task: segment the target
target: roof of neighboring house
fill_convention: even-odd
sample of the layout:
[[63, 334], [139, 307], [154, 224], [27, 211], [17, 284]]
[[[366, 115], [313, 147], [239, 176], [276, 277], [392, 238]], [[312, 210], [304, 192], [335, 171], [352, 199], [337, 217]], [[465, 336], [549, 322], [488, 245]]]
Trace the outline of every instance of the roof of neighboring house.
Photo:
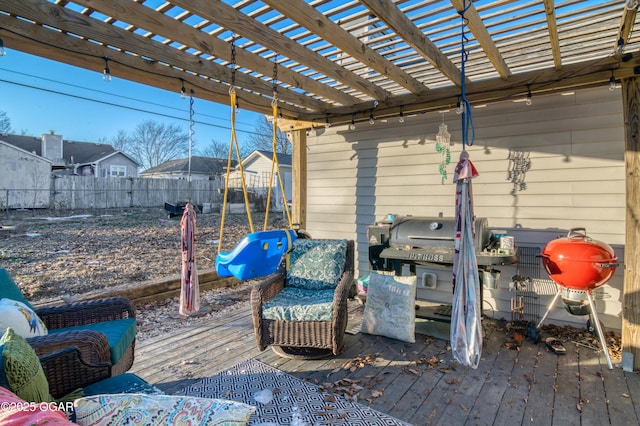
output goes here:
[[[273, 152], [271, 151], [259, 150], [255, 150], [242, 160], [243, 164], [248, 163], [246, 162], [253, 160], [257, 156], [262, 156], [271, 161], [273, 157]], [[281, 166], [291, 166], [292, 156], [288, 154], [277, 153], [278, 163]]]
[[[228, 159], [214, 158], [210, 157], [192, 156], [191, 159], [191, 174], [220, 174], [225, 172]], [[159, 165], [148, 169], [142, 172], [141, 175], [145, 175], [163, 173], [189, 173], [189, 158], [183, 158], [185, 159], [169, 160]], [[235, 167], [237, 161], [233, 160], [231, 166]]]
[[[123, 155], [138, 165], [140, 165], [140, 163], [125, 153], [117, 150], [108, 144], [88, 142], [69, 141], [63, 139], [63, 158], [67, 164], [88, 164], [98, 162], [114, 154], [119, 153]], [[42, 139], [38, 137], [10, 134], [0, 135], [0, 138], [10, 144], [42, 157], [41, 146], [42, 148]]]

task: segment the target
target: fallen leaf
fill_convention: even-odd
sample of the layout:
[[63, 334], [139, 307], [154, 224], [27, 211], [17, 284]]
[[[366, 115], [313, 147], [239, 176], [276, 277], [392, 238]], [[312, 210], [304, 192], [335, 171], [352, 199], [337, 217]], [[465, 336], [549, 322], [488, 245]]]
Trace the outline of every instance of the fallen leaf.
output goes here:
[[514, 332], [513, 335], [513, 339], [518, 345], [522, 345], [525, 339], [525, 336], [517, 332]]

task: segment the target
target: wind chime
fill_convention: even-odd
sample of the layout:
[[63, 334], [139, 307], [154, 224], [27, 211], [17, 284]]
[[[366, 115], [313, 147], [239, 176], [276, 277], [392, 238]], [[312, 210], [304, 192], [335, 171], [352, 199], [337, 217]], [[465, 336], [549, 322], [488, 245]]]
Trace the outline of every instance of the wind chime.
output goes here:
[[525, 179], [526, 173], [531, 167], [531, 162], [528, 152], [524, 152], [510, 151], [508, 156], [509, 164], [507, 175], [507, 180], [513, 184], [513, 187], [511, 191], [511, 195], [515, 195], [517, 191], [522, 191], [526, 189]]
[[439, 127], [439, 131], [436, 137], [436, 151], [441, 154], [439, 166], [439, 172], [441, 176], [441, 183], [444, 184], [447, 178], [447, 171], [446, 167], [450, 164], [451, 160], [450, 148], [451, 144], [450, 139], [451, 135], [448, 131], [448, 127], [444, 121], [444, 113], [442, 116], [442, 122]]

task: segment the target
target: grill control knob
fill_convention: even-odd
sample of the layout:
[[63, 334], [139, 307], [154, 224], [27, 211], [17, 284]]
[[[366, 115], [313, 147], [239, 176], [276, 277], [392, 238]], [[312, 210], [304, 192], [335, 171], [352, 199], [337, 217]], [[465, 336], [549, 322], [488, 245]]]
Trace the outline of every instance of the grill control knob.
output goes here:
[[432, 222], [431, 224], [430, 222], [429, 229], [433, 231], [434, 231], [441, 228], [441, 224], [437, 222]]

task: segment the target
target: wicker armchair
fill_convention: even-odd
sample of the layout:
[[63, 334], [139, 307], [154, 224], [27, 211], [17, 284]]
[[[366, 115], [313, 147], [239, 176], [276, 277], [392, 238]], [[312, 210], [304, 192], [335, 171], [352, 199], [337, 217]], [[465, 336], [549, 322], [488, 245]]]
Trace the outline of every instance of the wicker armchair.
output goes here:
[[48, 353], [38, 356], [48, 382], [50, 394], [55, 398], [60, 398], [77, 390], [111, 377], [111, 363], [107, 361], [105, 362], [87, 362], [77, 346], [68, 346], [56, 351]]
[[136, 325], [136, 309], [128, 299], [121, 297], [107, 298], [37, 309], [30, 304], [6, 270], [0, 267], [0, 298], [5, 298], [22, 303], [35, 312], [49, 330], [47, 335], [27, 338], [28, 343], [32, 346], [39, 357], [69, 347], [77, 348], [80, 360], [87, 365], [108, 365], [108, 370], [111, 375], [119, 375], [129, 370], [134, 360]]
[[[96, 324], [125, 319], [135, 319], [135, 308], [129, 299], [121, 297], [113, 297], [69, 304], [68, 305], [35, 309], [37, 314], [47, 327], [49, 332], [46, 336], [33, 337], [26, 339], [39, 356], [72, 346], [77, 348], [83, 362], [90, 364], [99, 364], [109, 363], [111, 375], [122, 374], [130, 369], [134, 360], [135, 338], [125, 349], [117, 362], [113, 363], [109, 340], [103, 332], [90, 329], [82, 329], [83, 326], [95, 326]], [[66, 330], [58, 332], [59, 328]]]
[[[337, 356], [344, 348], [344, 335], [347, 324], [347, 299], [353, 284], [354, 270], [354, 241], [340, 240], [312, 240], [300, 239], [295, 242], [291, 254], [291, 262], [288, 269], [282, 269], [253, 286], [251, 296], [251, 304], [255, 334], [258, 346], [261, 352], [271, 345], [275, 352], [283, 356], [305, 358], [321, 357], [332, 354]], [[296, 299], [297, 295], [278, 306], [274, 306], [287, 288], [295, 288], [301, 276], [294, 271], [300, 271], [301, 263], [310, 260], [313, 265], [310, 269], [321, 267], [318, 256], [312, 252], [298, 253], [310, 245], [317, 246], [341, 244], [346, 247], [343, 252], [344, 258], [340, 259], [340, 265], [336, 266], [334, 258], [329, 262], [331, 271], [329, 275], [333, 275], [338, 285], [332, 284], [335, 288], [328, 289], [329, 295], [318, 293], [317, 299], [313, 294], [314, 288], [307, 287], [300, 291], [306, 293]], [[298, 312], [291, 312], [297, 308], [291, 305], [296, 303], [303, 304], [306, 299], [315, 304], [321, 300], [326, 300], [322, 305], [326, 312], [318, 312], [316, 307], [298, 306]], [[306, 314], [313, 310], [312, 315], [318, 315], [323, 319], [305, 318]], [[314, 273], [307, 270], [301, 274], [308, 277]], [[327, 274], [324, 270], [318, 275], [326, 278]], [[278, 314], [275, 319], [272, 314], [275, 309]], [[313, 278], [310, 282], [318, 283]]]

